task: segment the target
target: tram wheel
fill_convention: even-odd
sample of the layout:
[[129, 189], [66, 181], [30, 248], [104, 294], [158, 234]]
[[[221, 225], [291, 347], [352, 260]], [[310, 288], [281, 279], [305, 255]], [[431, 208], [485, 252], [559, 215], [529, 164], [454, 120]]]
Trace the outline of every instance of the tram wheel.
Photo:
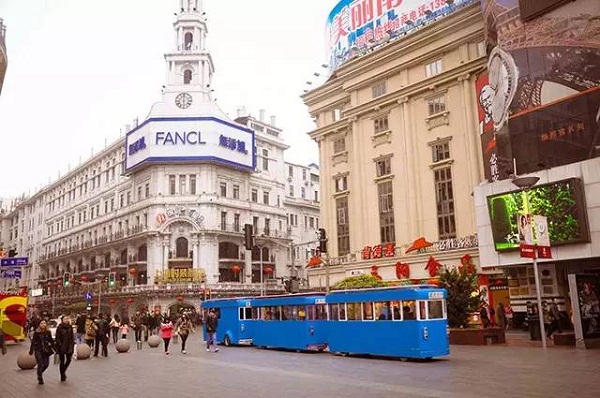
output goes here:
[[224, 339], [224, 345], [227, 347], [231, 346], [231, 341], [229, 335], [226, 335]]

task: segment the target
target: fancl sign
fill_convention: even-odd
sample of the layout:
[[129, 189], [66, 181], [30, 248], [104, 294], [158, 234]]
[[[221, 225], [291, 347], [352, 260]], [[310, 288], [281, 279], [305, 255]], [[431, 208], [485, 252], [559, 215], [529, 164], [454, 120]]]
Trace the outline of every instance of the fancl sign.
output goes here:
[[255, 142], [254, 131], [214, 117], [166, 117], [148, 119], [138, 127], [127, 134], [126, 143], [126, 171], [130, 171], [137, 167], [147, 163], [184, 162], [213, 162], [240, 169], [249, 170], [255, 170], [255, 159], [254, 152]]
[[475, 0], [340, 0], [330, 13], [326, 25], [330, 69], [334, 69], [348, 60], [366, 54], [369, 49], [410, 32], [454, 11], [462, 6], [474, 3]]

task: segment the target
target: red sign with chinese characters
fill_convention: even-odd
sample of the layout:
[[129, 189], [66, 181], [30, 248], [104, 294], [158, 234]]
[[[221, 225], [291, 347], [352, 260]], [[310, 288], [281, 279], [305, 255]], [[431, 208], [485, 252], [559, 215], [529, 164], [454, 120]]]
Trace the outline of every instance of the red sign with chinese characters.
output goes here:
[[522, 243], [521, 245], [520, 243], [520, 256], [524, 258], [532, 258], [532, 259], [536, 258], [536, 254], [535, 245], [531, 245]]
[[361, 258], [364, 260], [374, 259], [378, 259], [384, 257], [395, 257], [395, 243], [389, 243], [384, 245], [377, 245], [372, 247], [370, 246], [366, 246], [362, 249], [361, 254]]
[[537, 252], [538, 258], [549, 259], [553, 258], [552, 257], [551, 248], [550, 246], [537, 246]]

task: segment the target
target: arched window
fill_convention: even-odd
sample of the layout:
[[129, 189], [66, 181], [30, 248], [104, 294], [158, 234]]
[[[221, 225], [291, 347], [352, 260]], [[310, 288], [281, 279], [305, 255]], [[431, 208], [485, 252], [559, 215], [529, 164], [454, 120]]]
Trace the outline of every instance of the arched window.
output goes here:
[[239, 259], [239, 246], [233, 243], [229, 242], [220, 242], [219, 245], [219, 259]]
[[186, 32], [184, 36], [184, 45], [186, 50], [190, 50], [192, 48], [193, 42], [193, 34], [189, 32]]
[[147, 261], [147, 246], [146, 244], [142, 244], [138, 249], [137, 257], [138, 261]]
[[104, 258], [104, 267], [108, 268], [109, 267], [111, 266], [110, 261], [111, 263], [111, 258], [110, 253], [105, 253]]
[[[261, 254], [260, 250], [256, 245], [252, 250], [252, 261], [261, 261]], [[262, 259], [263, 263], [269, 262], [269, 248], [263, 246], [262, 251]]]
[[184, 84], [190, 84], [192, 79], [192, 71], [188, 69], [187, 68], [184, 72]]
[[188, 241], [185, 237], [180, 237], [176, 239], [176, 257], [179, 258], [187, 258], [188, 256]]

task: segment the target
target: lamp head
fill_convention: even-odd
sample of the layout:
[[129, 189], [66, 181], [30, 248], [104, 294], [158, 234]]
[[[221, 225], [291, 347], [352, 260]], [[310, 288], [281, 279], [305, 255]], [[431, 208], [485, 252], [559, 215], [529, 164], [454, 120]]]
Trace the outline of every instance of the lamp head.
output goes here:
[[511, 182], [516, 186], [522, 189], [528, 190], [532, 187], [538, 182], [540, 178], [536, 176], [526, 176], [524, 177], [517, 177], [513, 178]]

